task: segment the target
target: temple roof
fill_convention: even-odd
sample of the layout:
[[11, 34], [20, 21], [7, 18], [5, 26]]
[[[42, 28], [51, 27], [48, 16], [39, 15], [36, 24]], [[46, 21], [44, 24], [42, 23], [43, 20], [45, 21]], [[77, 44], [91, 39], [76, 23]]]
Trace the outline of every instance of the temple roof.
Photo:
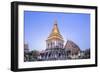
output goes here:
[[58, 39], [63, 40], [63, 38], [59, 31], [57, 24], [57, 21], [55, 21], [53, 28], [51, 33], [47, 39], [48, 40], [54, 39]]
[[71, 50], [71, 51], [73, 54], [79, 52], [80, 50], [79, 46], [74, 42], [70, 40], [67, 40], [67, 41], [64, 48], [67, 50]]

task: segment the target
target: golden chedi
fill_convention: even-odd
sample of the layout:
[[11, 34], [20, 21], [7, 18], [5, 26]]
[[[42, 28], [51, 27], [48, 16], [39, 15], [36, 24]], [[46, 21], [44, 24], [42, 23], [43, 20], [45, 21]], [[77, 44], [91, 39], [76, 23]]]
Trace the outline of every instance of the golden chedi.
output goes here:
[[57, 24], [57, 21], [55, 21], [51, 34], [49, 36], [46, 41], [46, 47], [47, 49], [58, 48], [63, 48], [63, 45], [64, 41], [62, 36], [59, 31]]

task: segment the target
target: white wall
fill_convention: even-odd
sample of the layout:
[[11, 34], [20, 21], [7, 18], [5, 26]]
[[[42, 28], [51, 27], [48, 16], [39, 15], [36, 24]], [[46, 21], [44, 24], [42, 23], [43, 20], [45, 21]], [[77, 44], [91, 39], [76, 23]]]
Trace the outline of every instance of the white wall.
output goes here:
[[[11, 73], [10, 68], [10, 52], [11, 54], [10, 45], [11, 45], [10, 42], [10, 28], [11, 30], [10, 23], [11, 19], [10, 10], [10, 2], [14, 0], [0, 0], [0, 73]], [[88, 5], [97, 5], [99, 10], [98, 14], [100, 11], [100, 4], [99, 6], [100, 0], [21, 0], [24, 1], [29, 1], [42, 2], [55, 3], [70, 4], [74, 4], [85, 5], [83, 4]], [[81, 73], [79, 72], [84, 73], [88, 73], [86, 72], [91, 73], [91, 72], [95, 73], [93, 72], [97, 73], [100, 72], [99, 67], [100, 69], [100, 66], [96, 67], [86, 68], [81, 68], [65, 69], [55, 70], [51, 70], [47, 71], [49, 70], [41, 71], [34, 71], [37, 73], [41, 73], [39, 72], [43, 73], [45, 72], [52, 73], [50, 72], [55, 73], [55, 72], [62, 73], [60, 72], [67, 73]], [[100, 57], [100, 49], [99, 51], [100, 45], [98, 48], [98, 54]], [[100, 37], [100, 33], [99, 33], [98, 37]], [[100, 28], [100, 25], [98, 25], [99, 27], [97, 28]], [[100, 59], [98, 56], [99, 62], [100, 60]], [[30, 73], [34, 72], [32, 71], [30, 71]], [[98, 16], [100, 16], [100, 15], [99, 13]], [[97, 19], [99, 20], [100, 17]], [[99, 41], [100, 39], [100, 38], [98, 39]], [[100, 22], [98, 22], [98, 23], [99, 24]], [[19, 0], [15, 0], [17, 1]], [[100, 31], [100, 29], [98, 30]], [[98, 63], [100, 64], [100, 62]], [[100, 44], [100, 41], [99, 42]]]

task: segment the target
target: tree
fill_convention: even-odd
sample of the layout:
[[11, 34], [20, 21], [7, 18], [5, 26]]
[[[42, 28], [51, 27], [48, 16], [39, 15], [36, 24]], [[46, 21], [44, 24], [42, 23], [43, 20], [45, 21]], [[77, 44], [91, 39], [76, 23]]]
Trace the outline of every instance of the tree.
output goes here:
[[88, 49], [86, 49], [85, 52], [85, 58], [90, 58], [90, 48]]
[[39, 51], [35, 50], [34, 50], [32, 52], [32, 56], [34, 59], [38, 59], [39, 54], [40, 56]]

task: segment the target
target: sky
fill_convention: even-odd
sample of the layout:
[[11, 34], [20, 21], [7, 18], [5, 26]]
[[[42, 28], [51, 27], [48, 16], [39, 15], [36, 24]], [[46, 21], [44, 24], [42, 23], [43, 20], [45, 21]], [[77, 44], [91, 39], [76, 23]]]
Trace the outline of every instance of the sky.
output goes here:
[[61, 13], [57, 12], [40, 12], [28, 11], [24, 11], [24, 43], [27, 43], [29, 45], [29, 49], [32, 50], [45, 50], [46, 48], [46, 40], [49, 35], [51, 32], [55, 21], [57, 21], [57, 23], [60, 33], [63, 37], [64, 41], [64, 46], [65, 44], [67, 41], [68, 40], [70, 40], [74, 42], [79, 46], [81, 50], [84, 50], [90, 48], [90, 14], [76, 13], [63, 13], [59, 12]]

